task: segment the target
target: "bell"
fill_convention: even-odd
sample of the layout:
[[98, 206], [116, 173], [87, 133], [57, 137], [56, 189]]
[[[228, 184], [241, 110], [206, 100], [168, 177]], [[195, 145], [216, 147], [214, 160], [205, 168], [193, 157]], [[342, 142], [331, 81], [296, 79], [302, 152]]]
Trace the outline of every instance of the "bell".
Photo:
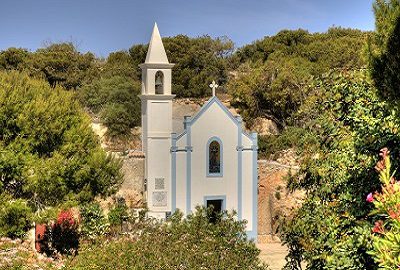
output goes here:
[[163, 84], [162, 73], [161, 74], [157, 72], [156, 77], [155, 85], [157, 86], [161, 86]]

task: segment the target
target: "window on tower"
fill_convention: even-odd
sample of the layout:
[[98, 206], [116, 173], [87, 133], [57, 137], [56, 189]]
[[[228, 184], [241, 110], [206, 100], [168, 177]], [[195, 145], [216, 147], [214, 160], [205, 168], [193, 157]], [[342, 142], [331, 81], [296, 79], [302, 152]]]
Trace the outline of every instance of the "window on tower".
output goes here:
[[163, 94], [164, 92], [164, 76], [162, 72], [161, 71], [157, 71], [155, 75], [155, 93], [158, 94]]

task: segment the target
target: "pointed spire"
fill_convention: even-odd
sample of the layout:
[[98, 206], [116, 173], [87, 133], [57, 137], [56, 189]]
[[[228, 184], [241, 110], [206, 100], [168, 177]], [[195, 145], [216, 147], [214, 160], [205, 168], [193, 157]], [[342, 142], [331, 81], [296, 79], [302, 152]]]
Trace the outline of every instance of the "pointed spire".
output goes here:
[[162, 41], [158, 28], [156, 23], [155, 23], [149, 45], [148, 51], [146, 57], [145, 63], [169, 63], [168, 60]]

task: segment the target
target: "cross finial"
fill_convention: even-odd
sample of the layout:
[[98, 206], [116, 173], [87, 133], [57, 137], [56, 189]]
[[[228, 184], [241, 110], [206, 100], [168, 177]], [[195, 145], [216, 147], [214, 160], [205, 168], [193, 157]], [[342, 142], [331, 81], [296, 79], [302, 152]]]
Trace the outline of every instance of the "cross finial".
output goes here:
[[212, 95], [215, 96], [215, 91], [216, 89], [219, 85], [215, 83], [214, 79], [211, 84], [210, 83], [209, 87], [212, 88]]

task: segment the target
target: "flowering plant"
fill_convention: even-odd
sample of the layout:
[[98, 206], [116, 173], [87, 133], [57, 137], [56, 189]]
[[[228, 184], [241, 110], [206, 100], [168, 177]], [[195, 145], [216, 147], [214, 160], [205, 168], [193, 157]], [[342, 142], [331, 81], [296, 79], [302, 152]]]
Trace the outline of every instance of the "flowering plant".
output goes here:
[[400, 268], [400, 182], [396, 180], [391, 170], [391, 163], [388, 148], [383, 148], [380, 153], [381, 158], [375, 168], [379, 173], [380, 179], [382, 183], [381, 191], [368, 194], [366, 200], [374, 204], [375, 209], [371, 212], [377, 219], [372, 230], [373, 234], [373, 249], [370, 253], [382, 269], [396, 269]]

